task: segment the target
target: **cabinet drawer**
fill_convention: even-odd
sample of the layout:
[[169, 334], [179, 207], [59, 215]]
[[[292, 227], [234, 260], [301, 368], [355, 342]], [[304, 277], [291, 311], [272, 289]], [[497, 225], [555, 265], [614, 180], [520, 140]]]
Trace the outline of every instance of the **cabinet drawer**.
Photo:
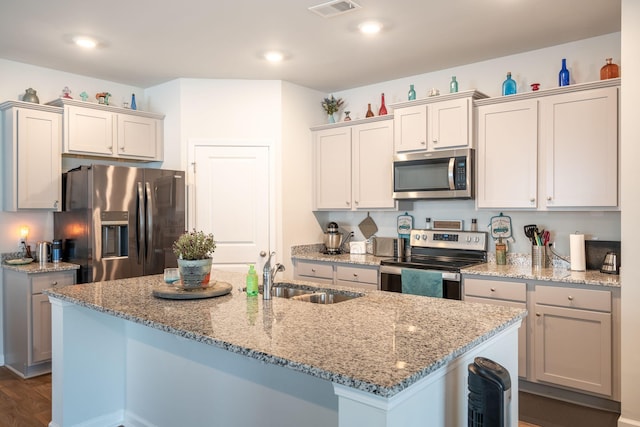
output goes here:
[[535, 293], [535, 299], [537, 304], [553, 305], [563, 307], [585, 309], [606, 312], [611, 312], [611, 292], [604, 290], [594, 290], [547, 286], [536, 286]]
[[338, 280], [376, 284], [377, 286], [378, 280], [378, 270], [374, 268], [362, 268], [338, 265], [337, 267], [336, 276]]
[[485, 280], [469, 278], [464, 278], [464, 295], [475, 296], [496, 299], [526, 302], [526, 283], [522, 282], [513, 282], [501, 281]]
[[302, 261], [298, 261], [296, 265], [296, 270], [297, 274], [301, 276], [305, 276], [317, 278], [323, 278], [333, 280], [333, 265], [324, 263], [317, 263]]
[[60, 286], [71, 285], [75, 283], [75, 271], [69, 271], [67, 272], [62, 272], [38, 274], [34, 274], [31, 279], [32, 287], [32, 294], [37, 294], [42, 292], [42, 290], [56, 286]]

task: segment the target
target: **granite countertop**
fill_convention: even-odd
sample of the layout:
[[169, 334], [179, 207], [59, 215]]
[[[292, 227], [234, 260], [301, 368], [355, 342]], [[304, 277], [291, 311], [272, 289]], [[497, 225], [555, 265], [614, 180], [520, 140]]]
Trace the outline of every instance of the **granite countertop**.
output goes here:
[[336, 254], [325, 254], [321, 252], [325, 249], [324, 244], [312, 244], [306, 245], [293, 246], [291, 249], [291, 259], [331, 262], [375, 266], [380, 266], [380, 260], [392, 258], [389, 256], [380, 257], [369, 254], [352, 254], [348, 253]]
[[80, 266], [76, 264], [67, 263], [65, 262], [40, 264], [37, 260], [28, 264], [18, 265], [10, 265], [2, 262], [2, 266], [4, 269], [11, 270], [21, 272], [28, 274], [35, 274], [53, 272], [65, 271], [72, 270], [76, 270], [80, 268]]
[[620, 276], [602, 273], [597, 270], [590, 270], [579, 272], [557, 267], [551, 268], [532, 268], [531, 265], [520, 265], [516, 264], [498, 265], [494, 263], [485, 263], [461, 269], [461, 273], [467, 275], [476, 275], [530, 280], [549, 281], [571, 284], [579, 284], [612, 287], [621, 287]]
[[[161, 275], [61, 287], [44, 291], [50, 296], [170, 333], [256, 359], [288, 368], [384, 397], [391, 397], [497, 333], [524, 318], [527, 311], [506, 307], [377, 291], [352, 290], [364, 296], [340, 303], [324, 305], [280, 298], [264, 301], [261, 296], [249, 297], [242, 291], [245, 274], [212, 270], [213, 279], [230, 283], [234, 288], [230, 294], [216, 298], [195, 300], [169, 300], [152, 297], [152, 289], [165, 286]], [[286, 281], [294, 286], [328, 288], [311, 282]]]

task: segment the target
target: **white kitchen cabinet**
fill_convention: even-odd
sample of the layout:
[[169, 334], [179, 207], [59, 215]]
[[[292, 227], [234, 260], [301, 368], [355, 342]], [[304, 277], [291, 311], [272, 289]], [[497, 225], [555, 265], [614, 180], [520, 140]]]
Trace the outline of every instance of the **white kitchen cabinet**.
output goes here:
[[305, 260], [294, 259], [294, 279], [308, 281], [325, 284], [346, 286], [356, 288], [375, 290], [379, 289], [379, 267], [374, 265], [347, 264], [338, 262]]
[[374, 290], [379, 289], [378, 284], [379, 268], [372, 266], [361, 266], [336, 264], [336, 276], [335, 284], [345, 286]]
[[392, 174], [393, 146], [393, 126], [392, 117], [383, 116], [373, 120], [369, 119], [346, 125], [342, 123], [314, 128], [314, 210], [325, 210], [392, 209], [397, 205], [392, 196], [393, 189]]
[[63, 154], [82, 156], [114, 158], [142, 161], [163, 161], [163, 115], [152, 113], [78, 101], [62, 99], [58, 99], [48, 104], [64, 107]]
[[555, 286], [536, 285], [534, 295], [534, 349], [534, 377], [536, 381], [554, 384], [606, 396], [612, 396], [614, 371], [613, 367], [612, 296], [609, 290], [578, 289]]
[[416, 151], [432, 151], [473, 146], [472, 130], [472, 100], [487, 97], [478, 91], [467, 91], [394, 104], [390, 105], [394, 110], [394, 149], [396, 153], [402, 153]]
[[537, 149], [538, 145], [537, 122], [538, 116], [536, 100], [524, 100], [515, 102], [482, 106], [477, 109], [478, 124], [477, 141], [477, 207], [482, 208], [537, 208], [537, 172], [538, 158]]
[[[527, 309], [527, 286], [525, 282], [506, 281], [490, 279], [470, 278], [465, 277], [463, 281], [464, 297], [464, 301], [497, 305], [522, 309]], [[528, 376], [527, 361], [528, 352], [527, 339], [528, 323], [528, 318], [523, 320], [518, 333], [518, 376], [524, 378]]]
[[476, 101], [477, 129], [477, 207], [498, 209], [513, 208], [546, 210], [589, 209], [616, 209], [618, 205], [618, 96], [619, 78], [510, 96]]
[[66, 270], [42, 273], [29, 273], [6, 269], [3, 272], [3, 285], [4, 289], [3, 300], [5, 365], [20, 376], [26, 378], [50, 372], [51, 366], [51, 310], [48, 297], [41, 292], [47, 288], [75, 284], [76, 270]]
[[544, 201], [547, 207], [616, 207], [618, 203], [618, 87], [609, 87], [540, 98], [541, 124], [541, 137], [543, 152], [546, 188]]
[[0, 105], [2, 129], [2, 198], [3, 210], [14, 211], [29, 209], [61, 210], [61, 165], [62, 109], [25, 102], [9, 101]]

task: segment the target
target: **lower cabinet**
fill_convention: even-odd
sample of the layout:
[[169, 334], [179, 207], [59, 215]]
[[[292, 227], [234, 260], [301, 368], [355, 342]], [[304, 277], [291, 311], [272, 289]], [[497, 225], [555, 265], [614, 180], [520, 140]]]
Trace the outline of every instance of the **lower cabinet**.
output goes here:
[[50, 287], [74, 284], [76, 275], [75, 270], [29, 274], [17, 271], [4, 269], [3, 274], [4, 293], [3, 298], [5, 365], [20, 376], [26, 378], [50, 372], [51, 368], [51, 307], [47, 296], [41, 292]]
[[[526, 283], [522, 282], [488, 280], [469, 278], [464, 280], [464, 301], [475, 302], [526, 309], [526, 298], [527, 294]], [[523, 320], [518, 333], [518, 377], [527, 378], [527, 343], [528, 317]]]
[[611, 292], [603, 290], [593, 290], [536, 285], [534, 295], [534, 345], [535, 351], [534, 358], [535, 364], [534, 368], [535, 380], [573, 388], [608, 396], [612, 394], [613, 359], [612, 354], [612, 303]]
[[529, 314], [519, 332], [519, 365], [518, 376], [527, 382], [616, 401], [620, 401], [620, 332], [619, 289], [542, 281], [518, 281], [473, 276], [463, 277], [464, 301], [510, 306], [528, 309]]
[[299, 280], [303, 280], [326, 284], [330, 284], [375, 290], [379, 289], [379, 268], [375, 266], [360, 265], [318, 261], [294, 260], [294, 279]]

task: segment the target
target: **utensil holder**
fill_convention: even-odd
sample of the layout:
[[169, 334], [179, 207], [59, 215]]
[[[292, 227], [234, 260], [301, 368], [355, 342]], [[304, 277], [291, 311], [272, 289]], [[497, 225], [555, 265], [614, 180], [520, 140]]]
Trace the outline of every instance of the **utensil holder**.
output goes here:
[[549, 266], [548, 258], [546, 252], [546, 247], [538, 245], [532, 245], [532, 258], [531, 256], [532, 262], [532, 267], [537, 268], [548, 268]]

